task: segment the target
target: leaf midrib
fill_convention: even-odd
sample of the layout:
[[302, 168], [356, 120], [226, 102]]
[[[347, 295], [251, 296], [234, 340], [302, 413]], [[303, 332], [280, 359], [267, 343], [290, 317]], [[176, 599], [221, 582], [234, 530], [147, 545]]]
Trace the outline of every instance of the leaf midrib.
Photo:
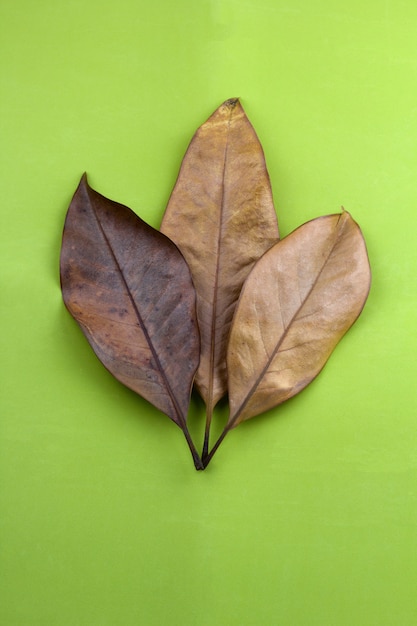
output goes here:
[[221, 258], [222, 245], [224, 226], [225, 200], [226, 174], [231, 122], [234, 110], [237, 102], [231, 106], [229, 116], [227, 127], [226, 143], [224, 152], [223, 165], [221, 188], [220, 211], [220, 220], [217, 243], [217, 254], [215, 276], [213, 291], [213, 301], [212, 308], [211, 331], [210, 352], [209, 375], [207, 406], [210, 413], [213, 409], [214, 383], [214, 372], [215, 356], [217, 344], [217, 336], [216, 329], [219, 285]]

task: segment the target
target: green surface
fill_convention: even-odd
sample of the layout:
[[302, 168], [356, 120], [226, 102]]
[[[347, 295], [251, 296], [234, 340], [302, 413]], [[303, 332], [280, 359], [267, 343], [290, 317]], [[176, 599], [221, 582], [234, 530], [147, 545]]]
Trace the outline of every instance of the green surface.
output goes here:
[[[0, 0], [1, 261], [0, 580], [0, 626], [415, 626], [417, 618], [417, 442], [416, 351], [417, 187], [417, 4], [412, 0], [359, 1], [301, 0], [121, 0], [110, 2], [99, 0]], [[343, 205], [360, 224], [366, 238], [373, 271], [373, 289], [362, 316], [338, 347], [320, 377], [289, 404], [240, 426], [228, 436], [206, 472], [195, 472], [182, 433], [167, 418], [113, 380], [97, 360], [61, 302], [58, 272], [60, 240], [66, 209], [81, 174], [87, 169], [92, 186], [111, 198], [127, 204], [153, 225], [158, 227], [185, 149], [194, 131], [223, 100], [238, 95], [265, 148], [282, 235], [317, 215], [335, 212]], [[192, 429], [203, 416], [201, 402], [192, 400]]]

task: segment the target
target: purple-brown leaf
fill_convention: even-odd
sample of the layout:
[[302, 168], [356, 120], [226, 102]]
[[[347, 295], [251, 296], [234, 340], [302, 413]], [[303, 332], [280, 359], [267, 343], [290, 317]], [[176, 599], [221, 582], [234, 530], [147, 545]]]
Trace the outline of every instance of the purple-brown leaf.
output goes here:
[[185, 431], [187, 414], [192, 384], [199, 361], [199, 335], [196, 321], [195, 302], [196, 296], [187, 264], [176, 246], [164, 235], [149, 226], [128, 208], [108, 199], [91, 189], [84, 175], [68, 209], [64, 231], [61, 255], [61, 280], [63, 296], [66, 306], [80, 326], [99, 359], [118, 380], [142, 396], [167, 415]]

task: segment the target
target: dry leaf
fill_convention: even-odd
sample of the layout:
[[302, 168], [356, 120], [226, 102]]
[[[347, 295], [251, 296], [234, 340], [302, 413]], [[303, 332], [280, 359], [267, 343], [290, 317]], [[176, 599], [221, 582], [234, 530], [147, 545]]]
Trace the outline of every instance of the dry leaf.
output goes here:
[[364, 240], [358, 226], [346, 211], [339, 215], [321, 217], [303, 225], [268, 251], [258, 262], [245, 283], [233, 322], [228, 350], [229, 392], [230, 414], [227, 428], [234, 427], [243, 421], [280, 404], [300, 391], [317, 376], [338, 342], [358, 317], [366, 301], [370, 286], [370, 268]]
[[[197, 313], [201, 336], [201, 358], [195, 384], [207, 405], [208, 429], [213, 408], [227, 390], [226, 349], [233, 312], [243, 283], [257, 259], [278, 240], [278, 226], [263, 151], [255, 132], [238, 100], [233, 98], [223, 103], [198, 130], [192, 140], [182, 163], [178, 179], [166, 209], [161, 228], [179, 247], [189, 265], [197, 293]], [[206, 449], [208, 436], [206, 431]]]
[[61, 282], [65, 304], [82, 329], [97, 356], [109, 371], [121, 382], [145, 398], [172, 419], [184, 432], [197, 468], [201, 470], [201, 462], [188, 433], [186, 421], [193, 378], [198, 365], [200, 347], [195, 308], [195, 292], [188, 267], [177, 247], [164, 235], [153, 229], [126, 207], [102, 196], [90, 188], [84, 175], [69, 207], [65, 224], [61, 256]]

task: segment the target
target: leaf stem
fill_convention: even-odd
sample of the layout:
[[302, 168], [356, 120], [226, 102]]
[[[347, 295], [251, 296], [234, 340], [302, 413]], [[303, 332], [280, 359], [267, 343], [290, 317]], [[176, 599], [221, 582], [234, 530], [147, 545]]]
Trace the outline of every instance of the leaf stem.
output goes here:
[[209, 452], [209, 447], [210, 431], [211, 423], [212, 419], [213, 409], [210, 402], [210, 405], [207, 405], [206, 420], [205, 432], [204, 439], [202, 454], [202, 458], [204, 459], [204, 457], [208, 456]]
[[182, 429], [188, 445], [191, 452], [196, 470], [204, 470], [205, 466], [202, 461], [195, 447], [190, 434], [186, 426], [183, 426]]
[[214, 445], [210, 452], [205, 454], [203, 450], [202, 459], [202, 461], [204, 469], [207, 467], [218, 448], [227, 434], [229, 432], [230, 428], [226, 426]]

